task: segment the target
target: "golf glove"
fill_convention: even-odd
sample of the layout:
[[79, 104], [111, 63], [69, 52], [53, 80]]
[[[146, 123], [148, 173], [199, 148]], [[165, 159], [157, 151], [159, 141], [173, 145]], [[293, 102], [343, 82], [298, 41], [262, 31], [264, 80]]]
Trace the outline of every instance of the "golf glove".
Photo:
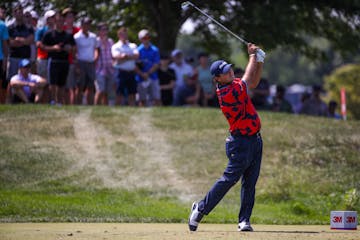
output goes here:
[[256, 50], [256, 60], [257, 62], [261, 62], [264, 63], [264, 60], [266, 56], [266, 54], [263, 50], [259, 48], [259, 49]]

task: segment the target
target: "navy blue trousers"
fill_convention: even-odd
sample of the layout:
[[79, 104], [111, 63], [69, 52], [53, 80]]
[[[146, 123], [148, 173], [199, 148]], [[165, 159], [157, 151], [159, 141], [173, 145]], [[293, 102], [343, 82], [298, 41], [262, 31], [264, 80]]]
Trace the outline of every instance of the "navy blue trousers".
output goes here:
[[241, 194], [240, 192], [241, 204], [239, 215], [239, 222], [246, 221], [250, 221], [255, 199], [255, 186], [259, 176], [262, 156], [262, 149], [263, 145], [261, 136], [259, 133], [252, 136], [235, 136], [237, 137], [229, 136], [226, 140], [226, 153], [229, 160], [222, 177], [218, 179], [206, 195], [204, 199], [200, 201], [198, 207], [199, 211], [206, 215], [212, 211], [233, 185], [235, 185], [242, 176]]

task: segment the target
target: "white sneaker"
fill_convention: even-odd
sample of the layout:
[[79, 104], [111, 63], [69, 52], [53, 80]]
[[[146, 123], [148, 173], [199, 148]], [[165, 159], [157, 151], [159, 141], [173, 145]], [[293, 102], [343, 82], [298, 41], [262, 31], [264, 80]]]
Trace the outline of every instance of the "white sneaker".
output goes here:
[[253, 229], [250, 224], [250, 222], [243, 221], [239, 223], [238, 226], [238, 231], [253, 231]]
[[188, 222], [190, 232], [191, 231], [196, 231], [199, 223], [200, 223], [201, 219], [202, 219], [203, 215], [202, 213], [198, 211], [198, 205], [195, 201], [192, 205], [191, 211]]

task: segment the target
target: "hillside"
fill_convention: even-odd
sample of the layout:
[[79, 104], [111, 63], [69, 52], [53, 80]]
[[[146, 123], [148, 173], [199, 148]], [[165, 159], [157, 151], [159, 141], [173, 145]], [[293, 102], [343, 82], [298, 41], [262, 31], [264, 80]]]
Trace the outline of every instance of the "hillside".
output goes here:
[[[174, 108], [154, 108], [64, 107], [28, 106], [0, 106], [0, 221], [55, 221], [130, 222], [185, 222], [191, 202], [203, 196], [216, 179], [220, 177], [227, 162], [224, 147], [224, 141], [227, 135], [227, 124], [219, 109]], [[315, 224], [328, 224], [330, 210], [360, 209], [359, 193], [360, 189], [360, 123], [355, 121], [338, 121], [329, 119], [265, 112], [261, 112], [264, 153], [261, 173], [257, 187], [257, 198], [252, 221], [256, 223]], [[206, 218], [205, 222], [236, 222], [239, 202], [239, 183], [228, 194], [214, 212]]]

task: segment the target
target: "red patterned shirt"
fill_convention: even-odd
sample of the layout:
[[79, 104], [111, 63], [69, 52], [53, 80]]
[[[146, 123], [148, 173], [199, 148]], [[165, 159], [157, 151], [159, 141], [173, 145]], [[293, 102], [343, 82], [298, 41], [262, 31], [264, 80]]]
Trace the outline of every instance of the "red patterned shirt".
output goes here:
[[260, 119], [255, 109], [247, 92], [247, 86], [246, 82], [236, 77], [233, 82], [226, 85], [222, 85], [218, 84], [217, 90], [217, 94], [219, 101], [220, 107], [228, 122], [230, 126], [229, 132], [233, 135], [243, 135], [250, 136], [255, 134], [260, 131], [261, 126]]

